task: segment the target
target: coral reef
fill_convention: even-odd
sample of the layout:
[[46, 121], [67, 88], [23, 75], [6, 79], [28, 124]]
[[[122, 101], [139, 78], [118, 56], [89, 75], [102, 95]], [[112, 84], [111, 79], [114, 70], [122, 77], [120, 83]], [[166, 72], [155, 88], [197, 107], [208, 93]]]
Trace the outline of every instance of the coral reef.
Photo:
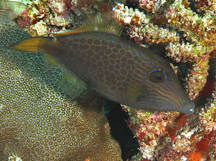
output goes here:
[[[209, 53], [214, 49], [215, 39], [216, 39], [214, 35], [215, 29], [214, 18], [208, 14], [202, 17], [200, 17], [188, 7], [187, 9], [181, 0], [177, 0], [165, 9], [163, 3], [160, 5], [153, 1], [149, 2], [145, 1], [146, 4], [145, 7], [143, 5], [143, 1], [140, 1], [140, 6], [144, 8], [153, 15], [145, 14], [137, 9], [134, 10], [122, 4], [118, 4], [114, 9], [115, 17], [127, 27], [127, 32], [130, 38], [135, 40], [135, 42], [139, 43], [144, 46], [147, 47], [154, 43], [158, 44], [163, 43], [167, 51], [168, 52], [166, 56], [170, 57], [173, 61], [177, 62], [181, 62], [185, 63], [190, 64], [190, 72], [185, 79], [187, 80], [185, 87], [187, 91], [190, 98], [193, 99], [197, 96], [200, 90], [204, 87], [208, 73], [209, 65], [208, 67]], [[163, 8], [163, 14], [162, 12], [160, 8]], [[181, 40], [185, 38], [185, 42]], [[184, 35], [182, 38], [180, 34]], [[156, 4], [153, 6], [151, 5]], [[194, 82], [195, 80], [196, 84]]]
[[[174, 66], [173, 67], [181, 80], [190, 98], [194, 100], [197, 109], [195, 113], [189, 116], [175, 112], [159, 112], [135, 110], [125, 106], [125, 110], [129, 112], [130, 118], [128, 122], [129, 127], [133, 130], [139, 140], [140, 148], [141, 153], [135, 156], [132, 160], [160, 160], [188, 160], [192, 161], [207, 160], [215, 160], [216, 156], [215, 143], [216, 139], [215, 134], [216, 127], [215, 116], [216, 106], [214, 90], [215, 64], [214, 55], [216, 37], [215, 36], [216, 27], [215, 20], [215, 1], [195, 1], [179, 0], [167, 2], [168, 1], [143, 0], [139, 2], [139, 9], [134, 9], [119, 3], [113, 9], [116, 19], [124, 25], [129, 39], [133, 39], [136, 43], [149, 48], [156, 47], [155, 51], [160, 54], [169, 58]], [[159, 51], [162, 45], [165, 50]], [[184, 67], [180, 66], [184, 63]]]
[[0, 86], [0, 160], [4, 161], [9, 160], [72, 160], [76, 161], [93, 160], [99, 160], [103, 161], [112, 160], [121, 160], [121, 150], [117, 142], [111, 137], [108, 123], [103, 114], [103, 98], [99, 96], [93, 91], [87, 87], [84, 83], [54, 60], [48, 62], [44, 61], [48, 59], [46, 54], [38, 53], [27, 53], [11, 50], [6, 47], [22, 39], [30, 36], [7, 18], [8, 12], [1, 11], [0, 19]]
[[20, 27], [24, 27], [24, 25], [28, 26], [30, 24], [26, 24], [24, 20], [28, 18], [31, 25], [31, 26], [27, 27], [27, 31], [29, 31], [32, 36], [41, 36], [50, 35], [52, 32], [56, 32], [61, 30], [65, 30], [66, 28], [70, 28], [76, 25], [75, 19], [74, 16], [72, 16], [71, 12], [75, 12], [74, 13], [78, 18], [80, 15], [80, 11], [76, 9], [75, 8], [75, 2], [71, 2], [66, 0], [62, 0], [62, 1], [57, 0], [51, 1], [53, 0], [43, 1], [32, 1], [31, 0], [23, 2], [28, 6], [26, 10], [24, 10], [22, 14], [16, 18], [16, 22]]
[[112, 9], [112, 2], [109, 0], [97, 0], [93, 1], [87, 0], [49, 0], [45, 1], [41, 0], [36, 1], [30, 0], [17, 0], [26, 4], [27, 8], [23, 13], [16, 18], [16, 22], [20, 27], [24, 27], [32, 36], [49, 36], [56, 32], [64, 32], [68, 30], [74, 29], [80, 25], [89, 15], [93, 15], [99, 12], [110, 12]]
[[122, 153], [122, 157], [123, 161], [127, 161], [125, 160], [130, 159], [136, 154], [139, 153], [139, 149], [138, 138], [134, 136], [134, 135], [131, 129], [128, 127], [127, 122], [127, 121], [129, 117], [126, 111], [122, 110], [122, 106], [118, 103], [105, 99], [104, 100], [104, 112], [108, 120], [110, 126], [110, 130], [113, 137], [114, 138], [118, 141], [121, 147]]
[[215, 109], [212, 103], [211, 107], [206, 110], [203, 109], [203, 112], [194, 114], [189, 117], [184, 114], [180, 114], [173, 112], [157, 112], [151, 113], [140, 111], [130, 111], [134, 109], [129, 109], [130, 113], [130, 118], [129, 125], [133, 130], [136, 134], [139, 140], [141, 154], [134, 157], [133, 160], [140, 160], [144, 159], [151, 160], [181, 160], [184, 158], [189, 160], [193, 160], [194, 155], [198, 156], [203, 160], [215, 160], [216, 155], [215, 144], [215, 137], [216, 123], [214, 119]]
[[[160, 0], [142, 0], [138, 2], [132, 0], [128, 3], [136, 10], [126, 6], [122, 2], [117, 4], [113, 9], [117, 20], [125, 26], [125, 31], [129, 38], [143, 46], [150, 48], [156, 45], [155, 51], [164, 56], [171, 62], [176, 73], [189, 96], [196, 104], [196, 112], [189, 116], [175, 112], [158, 112], [137, 110], [124, 106], [124, 110], [128, 111], [130, 116], [128, 125], [137, 136], [140, 147], [140, 153], [130, 159], [136, 161], [151, 161], [155, 160], [162, 161], [167, 160], [172, 161], [176, 160], [193, 161], [216, 160], [216, 105], [215, 83], [216, 63], [215, 59], [216, 27], [216, 2], [212, 0], [175, 0], [170, 1]], [[1, 129], [0, 156], [4, 159], [10, 155], [10, 159], [19, 158], [32, 158], [36, 157], [45, 158], [50, 158], [55, 155], [54, 159], [63, 160], [69, 156], [84, 154], [82, 160], [96, 159], [103, 160], [118, 160], [121, 154], [118, 144], [111, 139], [107, 123], [103, 118], [102, 114], [100, 97], [75, 80], [75, 84], [69, 88], [74, 90], [72, 97], [79, 97], [68, 100], [68, 93], [60, 80], [69, 75], [63, 68], [56, 68], [55, 62], [52, 68], [47, 68], [46, 63], [39, 52], [35, 57], [1, 48], [1, 74], [0, 117]], [[101, 1], [76, 0], [70, 1], [42, 1], [20, 0], [29, 6], [15, 21], [21, 27], [27, 26], [26, 30], [32, 35], [52, 35], [52, 33], [74, 28], [80, 25], [86, 14], [93, 14], [97, 12], [107, 12], [111, 9]], [[8, 42], [7, 38], [2, 38], [1, 42]], [[86, 107], [91, 108], [93, 111], [85, 111]], [[73, 153], [69, 150], [73, 148], [78, 150]], [[32, 119], [27, 117], [27, 113], [31, 113]], [[64, 80], [67, 84], [73, 78]], [[160, 47], [162, 43], [163, 50], [161, 54]], [[83, 136], [78, 135], [81, 129]], [[91, 141], [84, 142], [89, 137]], [[76, 142], [71, 146], [71, 140]], [[49, 136], [52, 132], [51, 143]], [[71, 126], [77, 129], [67, 128]], [[102, 153], [97, 149], [103, 149]], [[34, 106], [37, 101], [38, 107]], [[67, 153], [62, 152], [63, 148]]]

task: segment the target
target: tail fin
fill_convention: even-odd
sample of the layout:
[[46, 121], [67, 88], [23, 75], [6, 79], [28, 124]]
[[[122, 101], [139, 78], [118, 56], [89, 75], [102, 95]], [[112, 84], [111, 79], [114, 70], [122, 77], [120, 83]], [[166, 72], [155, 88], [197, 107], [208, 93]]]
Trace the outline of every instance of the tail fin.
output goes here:
[[43, 52], [52, 54], [53, 53], [56, 51], [55, 48], [55, 41], [54, 43], [53, 38], [47, 37], [30, 37], [32, 38], [28, 38], [14, 44], [10, 46], [11, 49], [20, 50], [18, 51], [33, 52]]

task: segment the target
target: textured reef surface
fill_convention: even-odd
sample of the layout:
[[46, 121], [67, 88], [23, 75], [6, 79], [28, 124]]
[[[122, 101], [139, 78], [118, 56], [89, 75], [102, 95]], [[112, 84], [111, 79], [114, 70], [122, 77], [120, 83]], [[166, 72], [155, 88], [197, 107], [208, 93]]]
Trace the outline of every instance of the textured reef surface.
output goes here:
[[43, 58], [43, 54], [39, 53], [25, 54], [27, 53], [7, 49], [7, 46], [22, 39], [31, 36], [19, 29], [15, 23], [6, 21], [1, 16], [0, 23], [0, 73], [0, 140], [0, 160], [4, 161], [9, 160], [60, 160], [64, 161], [69, 160], [79, 161], [90, 160], [121, 160], [121, 151], [117, 142], [111, 137], [108, 123], [104, 116], [102, 107], [103, 103], [103, 98], [99, 96], [71, 73], [65, 70], [65, 68], [55, 62], [47, 63]]
[[215, 63], [216, 21], [215, 17], [216, 13], [216, 5], [215, 1], [189, 0], [163, 1], [151, 0], [147, 1], [131, 2], [126, 5], [119, 3], [113, 9], [117, 19], [124, 24], [127, 38], [131, 39], [142, 46], [148, 47], [157, 53], [168, 58], [173, 66], [188, 95], [196, 105], [196, 110], [194, 114], [188, 115], [171, 112], [157, 112], [136, 110], [126, 107], [125, 110], [129, 111], [130, 119], [128, 123], [130, 128], [134, 131], [139, 140], [141, 153], [134, 157], [134, 160], [187, 160], [191, 161], [212, 160], [216, 159], [216, 137], [215, 133], [216, 127], [215, 113], [216, 115], [215, 96]]
[[[132, 157], [131, 161], [216, 161], [216, 106], [215, 83], [216, 63], [215, 59], [216, 49], [216, 2], [212, 0], [138, 0], [116, 1], [96, 0], [92, 1], [86, 0], [48, 0], [44, 1], [18, 0], [28, 6], [14, 21], [32, 36], [52, 36], [52, 32], [62, 32], [73, 29], [80, 25], [88, 14], [95, 14], [99, 12], [108, 12], [113, 11], [118, 22], [124, 24], [124, 32], [122, 36], [152, 50], [156, 53], [166, 58], [171, 64], [189, 97], [196, 105], [195, 113], [190, 115], [182, 114], [175, 112], [159, 112], [138, 110], [123, 106], [123, 110], [129, 113], [128, 125], [138, 138], [140, 153]], [[103, 99], [61, 65], [54, 61], [51, 64], [45, 61], [41, 53], [28, 54], [21, 52], [7, 49], [6, 46], [30, 36], [11, 23], [7, 28], [1, 19], [0, 30], [0, 118], [0, 160], [12, 159], [17, 160], [86, 160], [112, 160], [117, 161], [121, 159], [121, 153], [120, 146], [110, 135], [108, 123], [103, 114]]]

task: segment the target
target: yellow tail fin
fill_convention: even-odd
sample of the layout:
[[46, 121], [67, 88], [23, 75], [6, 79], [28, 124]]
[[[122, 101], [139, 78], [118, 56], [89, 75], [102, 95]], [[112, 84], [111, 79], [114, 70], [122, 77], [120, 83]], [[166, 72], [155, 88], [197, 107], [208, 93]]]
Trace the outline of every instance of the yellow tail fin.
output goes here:
[[31, 38], [25, 39], [21, 41], [10, 46], [11, 49], [27, 52], [43, 52], [52, 54], [52, 53], [56, 51], [55, 46], [55, 40], [54, 42], [53, 38], [47, 37], [33, 37]]

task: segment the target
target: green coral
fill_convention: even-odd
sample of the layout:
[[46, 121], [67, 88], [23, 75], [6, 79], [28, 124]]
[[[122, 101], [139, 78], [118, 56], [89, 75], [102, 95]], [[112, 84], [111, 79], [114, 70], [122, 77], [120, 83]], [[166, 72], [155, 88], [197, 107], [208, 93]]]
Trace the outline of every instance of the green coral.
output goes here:
[[[0, 142], [0, 160], [6, 160], [13, 157], [20, 158], [23, 160], [69, 160], [80, 161], [85, 159], [106, 161], [109, 160], [121, 160], [121, 151], [119, 145], [110, 135], [108, 122], [105, 120], [102, 107], [103, 103], [103, 98], [99, 96], [89, 88], [80, 80], [55, 61], [44, 61], [52, 58], [48, 58], [42, 53], [27, 53], [11, 50], [6, 47], [14, 43], [30, 36], [19, 28], [16, 24], [0, 16], [0, 74]], [[67, 83], [67, 88], [62, 84]]]

